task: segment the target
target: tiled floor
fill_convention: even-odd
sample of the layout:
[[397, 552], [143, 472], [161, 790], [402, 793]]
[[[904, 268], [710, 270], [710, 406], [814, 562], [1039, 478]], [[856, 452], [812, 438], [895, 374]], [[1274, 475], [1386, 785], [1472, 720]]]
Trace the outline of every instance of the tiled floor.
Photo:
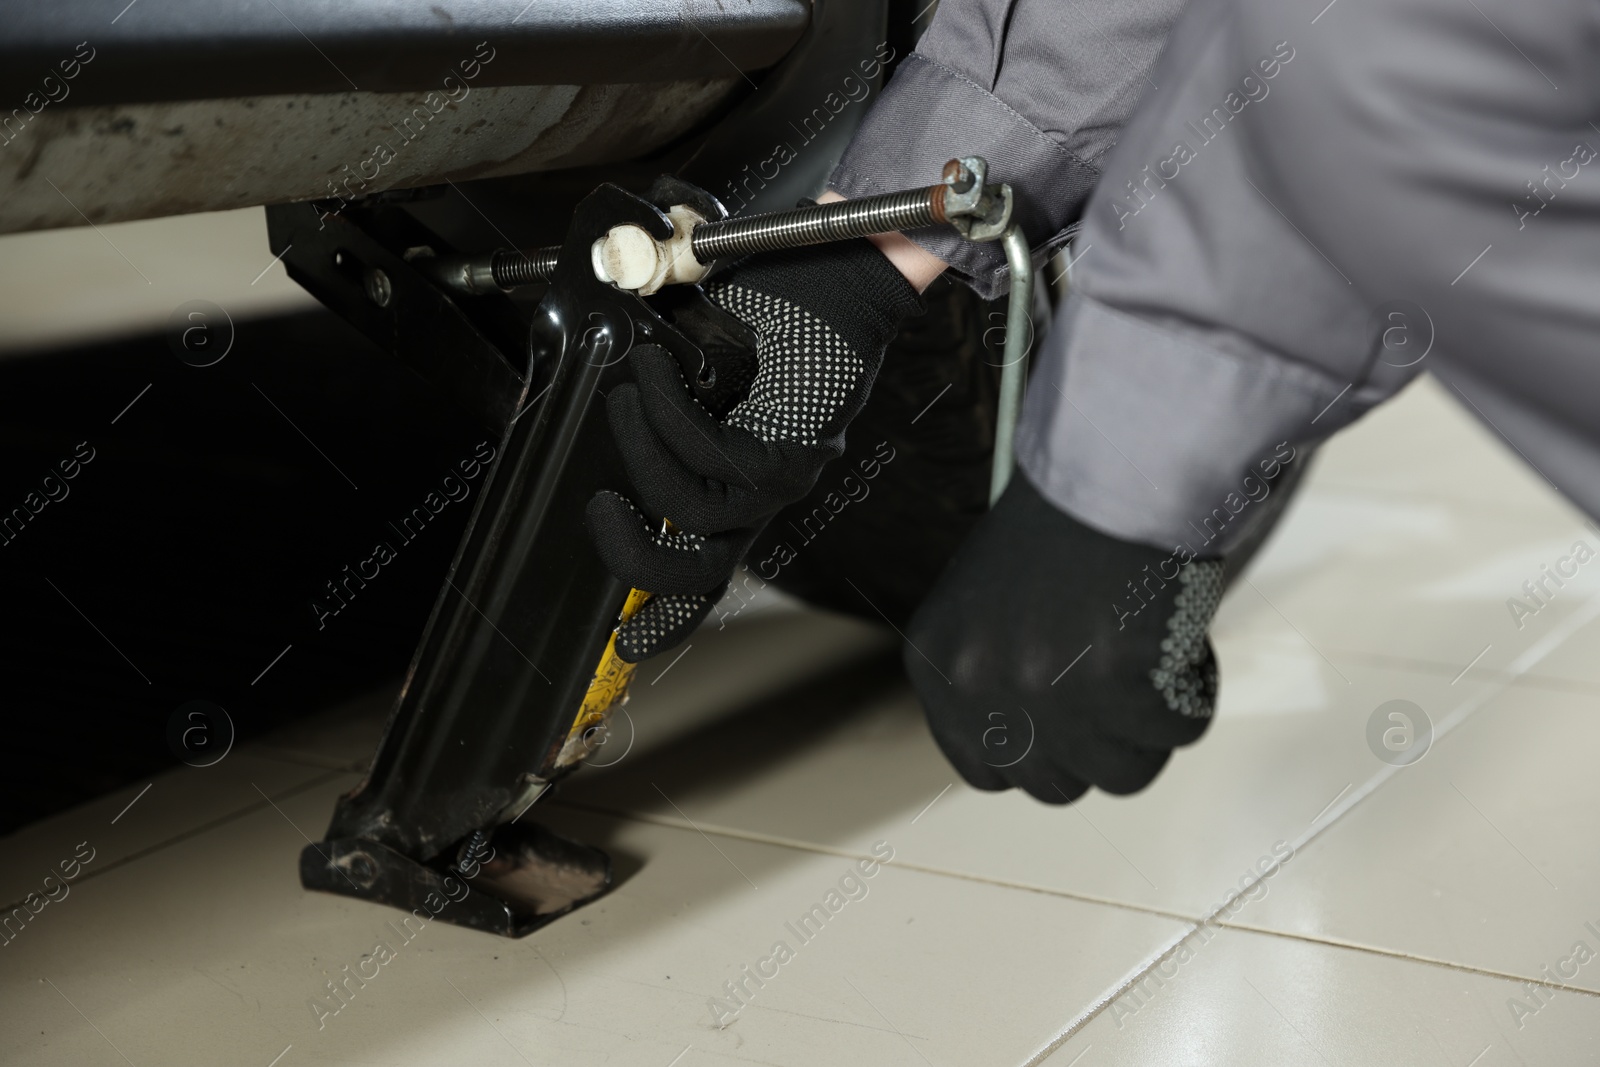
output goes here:
[[[517, 943], [434, 923], [407, 943], [386, 926], [387, 910], [298, 888], [295, 858], [370, 753], [392, 694], [383, 692], [231, 754], [217, 766], [163, 775], [0, 840], [0, 897], [12, 901], [38, 888], [61, 861], [90, 854], [77, 879], [0, 950], [0, 1063], [33, 1065], [592, 1064], [685, 1067], [722, 1063], [963, 1065], [1586, 1065], [1600, 1061], [1600, 717], [1600, 561], [1589, 564], [1519, 630], [1505, 602], [1579, 539], [1600, 548], [1600, 534], [1425, 380], [1328, 447], [1274, 542], [1226, 602], [1215, 628], [1225, 678], [1219, 721], [1142, 795], [1055, 808], [966, 789], [942, 761], [892, 663], [893, 642], [872, 628], [779, 605], [700, 632], [682, 660], [647, 667], [616, 744], [541, 811], [557, 830], [606, 845], [629, 876], [610, 897]], [[1392, 767], [1368, 748], [1368, 719], [1389, 700], [1410, 700], [1432, 721], [1432, 747], [1418, 763]], [[894, 857], [871, 878], [845, 882], [851, 898], [815, 937], [801, 942], [788, 927], [873, 851]], [[383, 940], [395, 953], [333, 1016], [309, 1004]], [[782, 941], [794, 951], [741, 1007], [724, 990]]]

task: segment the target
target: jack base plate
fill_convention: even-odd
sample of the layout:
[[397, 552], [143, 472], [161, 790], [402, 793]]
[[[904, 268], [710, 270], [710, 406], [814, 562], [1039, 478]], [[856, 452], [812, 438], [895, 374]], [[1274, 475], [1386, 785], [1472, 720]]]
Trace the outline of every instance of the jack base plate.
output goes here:
[[308, 845], [301, 853], [300, 872], [304, 888], [359, 898], [416, 913], [419, 918], [436, 919], [517, 939], [608, 893], [613, 883], [611, 859], [604, 851], [568, 840], [539, 825], [511, 823], [496, 827], [475, 858], [452, 868], [422, 863], [385, 845], [360, 838], [338, 838]]

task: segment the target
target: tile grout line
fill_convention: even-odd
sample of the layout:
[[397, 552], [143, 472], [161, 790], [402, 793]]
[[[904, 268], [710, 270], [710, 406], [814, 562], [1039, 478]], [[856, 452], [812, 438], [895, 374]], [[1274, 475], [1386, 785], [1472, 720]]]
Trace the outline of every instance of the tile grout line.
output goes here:
[[[1153, 958], [1139, 965], [1139, 977], [1206, 924], [1241, 932], [1305, 942], [1385, 958], [1451, 969], [1517, 982], [1532, 982], [1546, 987], [1600, 997], [1600, 990], [1551, 982], [1537, 978], [1340, 939], [1223, 920], [1216, 921], [1150, 905], [1025, 882], [994, 878], [963, 871], [895, 860], [884, 866], [935, 876], [973, 882], [1010, 890], [1035, 893], [1087, 904], [1110, 907], [1188, 924], [1190, 928], [1173, 944], [1163, 945]], [[768, 846], [845, 858], [872, 858], [868, 854], [768, 834], [707, 825], [701, 827], [706, 833]], [[610, 809], [582, 803], [551, 801], [548, 806], [693, 833], [695, 828], [671, 817]], [[1209, 915], [1219, 914], [1236, 898], [1231, 897]], [[1239, 896], [1249, 893], [1254, 884], [1237, 892]]]
[[[963, 871], [905, 862], [895, 859], [884, 865], [889, 867], [1020, 891], [1036, 893], [1163, 917], [1186, 923], [1195, 922], [1191, 915], [1126, 901], [1029, 883], [995, 878]], [[758, 844], [849, 859], [874, 859], [871, 854], [751, 831], [703, 824], [699, 827], [707, 833]], [[694, 833], [694, 827], [669, 817], [649, 813], [624, 811], [575, 802], [550, 801], [549, 806]]]
[[1321, 935], [1314, 935], [1285, 930], [1279, 930], [1231, 921], [1220, 921], [1212, 925], [1245, 933], [1272, 936], [1332, 948], [1357, 952], [1519, 983], [1532, 983], [1548, 989], [1570, 992], [1600, 998], [1600, 989], [1576, 986], [1465, 963]]
[[[1582, 627], [1600, 615], [1600, 594], [1595, 594], [1579, 609], [1507, 666], [1508, 680], [1468, 698], [1442, 719], [1434, 734], [1435, 745], [1488, 702], [1506, 692], [1515, 681], [1560, 647]], [[1248, 885], [1237, 890], [1204, 917], [1166, 945], [1093, 1001], [1023, 1062], [1022, 1067], [1039, 1067], [1058, 1049], [1083, 1029], [1111, 1003], [1135, 984], [1240, 896], [1250, 891], [1266, 877], [1258, 874]], [[1314, 824], [1290, 843], [1293, 852], [1298, 853], [1404, 769], [1404, 765], [1389, 765], [1377, 772], [1336, 807], [1333, 815], [1319, 826]]]
[[[95, 870], [82, 873], [73, 883], [77, 884], [102, 876], [145, 857], [245, 817], [259, 810], [266, 810], [269, 802], [259, 801], [167, 838], [108, 863]], [[330, 770], [274, 794], [277, 799], [287, 799], [327, 783], [340, 775], [352, 773], [344, 770]], [[0, 906], [0, 914], [9, 913], [13, 907], [22, 906], [22, 901]]]

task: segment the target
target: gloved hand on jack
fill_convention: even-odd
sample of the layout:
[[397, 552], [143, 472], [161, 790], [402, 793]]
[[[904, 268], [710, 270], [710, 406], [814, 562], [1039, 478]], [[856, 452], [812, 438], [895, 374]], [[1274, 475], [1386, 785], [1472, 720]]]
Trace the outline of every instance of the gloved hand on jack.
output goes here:
[[[1206, 632], [1222, 592], [1222, 561], [1193, 559], [1167, 577], [1149, 577], [1169, 553], [1102, 534], [1055, 508], [1018, 472], [927, 596], [905, 635], [904, 661], [942, 751], [968, 783], [985, 791], [1020, 788], [1045, 803], [1068, 804], [1094, 786], [1114, 794], [1134, 793], [1152, 782], [1175, 748], [1197, 740], [1209, 724], [1217, 692], [1217, 666]], [[862, 408], [887, 346], [904, 320], [922, 309], [917, 289], [871, 241], [859, 239], [751, 258], [708, 285], [709, 298], [749, 326], [758, 337], [756, 376], [749, 394], [720, 425], [696, 403], [671, 356], [648, 344], [630, 353], [637, 383], [618, 386], [607, 400], [608, 414], [640, 506], [673, 519], [670, 529], [651, 525], [632, 501], [609, 491], [591, 499], [587, 516], [594, 544], [617, 578], [657, 595], [618, 630], [616, 648], [625, 661], [636, 662], [681, 644], [709, 613], [756, 536], [774, 513], [806, 496], [826, 462], [842, 454], [845, 429]], [[1118, 610], [1131, 584], [1141, 590], [1138, 611]]]

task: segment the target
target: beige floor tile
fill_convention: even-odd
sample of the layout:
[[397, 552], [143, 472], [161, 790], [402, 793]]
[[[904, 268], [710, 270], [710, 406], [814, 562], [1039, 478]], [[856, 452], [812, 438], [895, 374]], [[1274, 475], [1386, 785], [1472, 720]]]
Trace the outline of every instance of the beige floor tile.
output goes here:
[[[1341, 667], [1354, 660], [1393, 663], [1451, 676], [1471, 665], [1475, 677], [1501, 676], [1521, 655], [1583, 611], [1586, 602], [1600, 594], [1600, 539], [1575, 516], [1549, 521], [1471, 512], [1465, 506], [1436, 500], [1397, 501], [1359, 492], [1323, 488], [1314, 477], [1267, 549], [1225, 602], [1212, 632], [1215, 640], [1253, 641], [1293, 636]], [[1600, 627], [1571, 636], [1567, 648], [1539, 663], [1535, 678], [1586, 684], [1600, 693]], [[1595, 551], [1595, 559], [1580, 567], [1552, 597], [1528, 601], [1522, 585], [1542, 578], [1544, 567], [1557, 565], [1580, 540]], [[1515, 618], [1507, 602], [1514, 598], [1538, 611]]]
[[1600, 884], [1600, 854], [1594, 849], [1594, 827], [1600, 820], [1600, 778], [1594, 773], [1600, 733], [1594, 700], [1511, 687], [1438, 742], [1421, 761], [1399, 770], [1382, 788], [1355, 806], [1277, 878], [1269, 896], [1240, 918], [1255, 925], [1461, 963], [1524, 977], [1544, 977], [1544, 967], [1573, 972], [1549, 978], [1600, 991], [1600, 964], [1558, 966], [1581, 938], [1600, 954]]
[[1223, 647], [1223, 701], [1216, 724], [1199, 743], [1178, 753], [1150, 789], [1130, 799], [1094, 794], [1070, 808], [1045, 806], [1018, 792], [990, 795], [960, 784], [927, 732], [919, 706], [892, 668], [869, 665], [704, 728], [659, 751], [576, 776], [560, 794], [565, 801], [788, 841], [859, 850], [885, 827], [916, 817], [917, 835], [905, 841], [903, 861], [933, 869], [1131, 903], [1198, 918], [1222, 901], [1280, 842], [1293, 843], [1339, 794], [1385, 768], [1367, 745], [1366, 725], [1376, 707], [1392, 699], [1409, 700], [1441, 717], [1463, 700], [1492, 691], [1480, 682], [1357, 665], [1347, 667], [1350, 685], [1305, 647], [1279, 640]]
[[1048, 1067], [1295, 1067], [1427, 1065], [1441, 1067], [1585, 1067], [1594, 1063], [1600, 1034], [1600, 997], [1574, 992], [1544, 992], [1538, 1000], [1517, 982], [1365, 952], [1235, 931], [1200, 932], [1135, 986], [1128, 988], [1043, 1062]]
[[[1422, 379], [1393, 402], [1334, 439], [1321, 451], [1304, 487], [1268, 547], [1223, 606], [1213, 630], [1215, 638], [1256, 641], [1271, 636], [1296, 636], [1341, 666], [1355, 658], [1454, 675], [1471, 663], [1475, 677], [1499, 677], [1525, 652], [1573, 617], [1600, 589], [1600, 536], [1591, 522], [1429, 379]], [[1564, 648], [1542, 660], [1529, 679], [1600, 686], [1600, 626], [1572, 636]], [[1571, 550], [1581, 540], [1595, 557], [1580, 565]], [[1566, 557], [1570, 577], [1545, 578]], [[1507, 601], [1523, 601], [1530, 614], [1514, 614]], [[1523, 583], [1545, 583], [1533, 600]]]
[[[889, 867], [847, 887], [853, 894], [808, 942], [786, 927], [837, 886], [854, 859], [552, 809], [546, 815], [571, 835], [605, 842], [633, 873], [608, 899], [518, 942], [432, 923], [405, 943], [386, 924], [395, 914], [378, 906], [300, 890], [295, 876], [301, 829], [314, 830], [348, 777], [139, 859], [77, 889], [38, 936], [14, 943], [0, 963], [0, 1062], [81, 1067], [104, 1064], [267, 1064], [288, 1048], [278, 1067], [306, 1064], [613, 1063], [687, 1067], [724, 1062], [943, 1065], [1020, 1062], [1093, 995], [1182, 929], [1178, 923], [1138, 912]], [[783, 940], [794, 950], [735, 1017], [712, 1015], [710, 999]], [[346, 964], [375, 972], [336, 1014], [320, 1016], [307, 1005]], [[883, 831], [897, 853], [918, 828], [904, 821]], [[391, 943], [395, 957], [381, 965], [360, 962], [380, 940]]]
[[268, 248], [264, 209], [251, 209], [0, 236], [0, 287], [8, 296], [0, 321], [0, 350], [33, 348], [81, 342], [162, 326], [176, 307], [190, 300], [210, 300], [236, 321], [247, 315], [317, 307], [316, 301], [289, 279]]
[[1316, 472], [1318, 482], [1326, 488], [1392, 496], [1404, 502], [1432, 497], [1496, 514], [1514, 513], [1530, 520], [1559, 520], [1572, 514], [1570, 507], [1548, 484], [1433, 377], [1425, 374], [1389, 403], [1372, 412], [1320, 449]]

